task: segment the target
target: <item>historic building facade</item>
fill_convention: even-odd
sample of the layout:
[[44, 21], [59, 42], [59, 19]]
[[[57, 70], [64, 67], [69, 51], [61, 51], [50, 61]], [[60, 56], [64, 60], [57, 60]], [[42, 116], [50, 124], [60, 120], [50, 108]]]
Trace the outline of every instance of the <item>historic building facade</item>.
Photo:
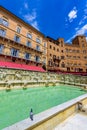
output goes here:
[[[48, 70], [56, 70], [54, 71], [61, 70], [65, 70], [64, 66], [63, 68], [62, 66], [65, 62], [64, 63], [65, 59], [64, 49], [65, 51], [64, 47], [65, 49], [64, 44], [64, 39], [62, 38], [57, 39], [59, 40], [55, 40], [49, 37], [47, 37], [47, 44], [48, 42], [47, 46], [48, 50], [47, 51], [47, 56], [48, 66]], [[61, 59], [63, 60], [60, 60]]]
[[2, 7], [0, 7], [0, 60], [2, 60], [14, 62], [23, 64], [32, 65], [41, 66], [46, 65], [47, 61], [47, 45], [46, 40], [44, 35], [33, 27], [26, 23], [22, 20], [4, 8]]
[[64, 39], [62, 38], [57, 39], [59, 40], [55, 40], [53, 39], [48, 37], [48, 52], [47, 50], [48, 54], [47, 52], [48, 60], [48, 70], [49, 70], [53, 71], [52, 70], [56, 71], [58, 70], [62, 71], [75, 72], [87, 72], [87, 46], [86, 37], [84, 36], [77, 36], [73, 39], [72, 44], [66, 43], [64, 43]]
[[37, 30], [33, 27], [31, 26], [27, 23], [22, 20], [18, 17], [13, 14], [6, 9], [1, 6], [0, 7], [0, 61], [5, 61], [18, 63], [23, 64], [38, 66], [43, 66], [47, 68], [47, 70], [54, 71], [62, 71], [81, 72], [87, 72], [87, 46], [86, 37], [84, 36], [78, 36], [73, 39], [72, 44], [65, 43], [63, 38], [60, 38], [56, 40], [52, 38], [44, 36], [41, 32]]
[[87, 72], [87, 46], [86, 37], [84, 36], [78, 36], [74, 38], [72, 42], [72, 44], [65, 44], [65, 48], [66, 58], [66, 65], [67, 71], [82, 72]]

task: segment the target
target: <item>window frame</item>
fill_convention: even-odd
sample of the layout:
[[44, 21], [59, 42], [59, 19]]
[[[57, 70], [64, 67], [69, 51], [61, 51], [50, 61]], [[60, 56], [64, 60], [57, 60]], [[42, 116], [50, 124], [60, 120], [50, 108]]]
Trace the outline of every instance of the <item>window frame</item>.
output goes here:
[[[6, 30], [2, 28], [0, 28], [0, 36], [5, 37], [6, 35]], [[1, 33], [1, 31], [2, 31], [2, 32]]]
[[41, 44], [41, 39], [37, 37], [36, 40], [37, 43]]
[[26, 60], [30, 60], [31, 58], [31, 53], [29, 53], [25, 52], [24, 57]]
[[[14, 37], [14, 41], [18, 43], [20, 43], [20, 38], [21, 40], [20, 36], [16, 35]], [[18, 37], [19, 40], [17, 40]]]
[[36, 45], [36, 50], [39, 51], [40, 51], [40, 46], [38, 45]]
[[20, 56], [19, 55], [19, 50], [14, 48], [11, 48], [11, 56], [16, 57]]
[[4, 47], [4, 45], [2, 44], [0, 44], [0, 54], [2, 54]]
[[26, 44], [27, 47], [32, 47], [32, 43], [29, 41], [27, 41]]
[[27, 38], [32, 39], [32, 34], [28, 32], [27, 34]]
[[21, 32], [21, 28], [22, 27], [18, 26], [17, 25], [16, 32], [20, 34]]
[[0, 24], [1, 24], [6, 27], [10, 26], [9, 25], [9, 23], [7, 19], [5, 18], [0, 18]]

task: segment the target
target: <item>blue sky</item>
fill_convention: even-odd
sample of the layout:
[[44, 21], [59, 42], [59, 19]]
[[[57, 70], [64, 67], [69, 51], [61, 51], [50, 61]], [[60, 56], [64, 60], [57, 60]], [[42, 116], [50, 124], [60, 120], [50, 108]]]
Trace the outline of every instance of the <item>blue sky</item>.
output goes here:
[[77, 35], [83, 35], [83, 34], [87, 36], [87, 0], [0, 0], [0, 5], [1, 5], [16, 15], [21, 18], [28, 23], [36, 28], [40, 31], [47, 36], [49, 36], [55, 39], [60, 38], [58, 37], [63, 37], [65, 40], [65, 42], [69, 42]]

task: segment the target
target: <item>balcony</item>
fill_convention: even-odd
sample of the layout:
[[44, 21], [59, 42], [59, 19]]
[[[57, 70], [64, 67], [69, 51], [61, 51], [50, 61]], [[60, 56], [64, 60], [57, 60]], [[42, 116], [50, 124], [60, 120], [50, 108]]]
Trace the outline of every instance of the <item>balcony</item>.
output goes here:
[[37, 50], [37, 49], [23, 44], [15, 41], [7, 37], [0, 36], [0, 40], [1, 39], [4, 41], [8, 41], [10, 45], [11, 44], [14, 44], [20, 47], [21, 47], [31, 50], [40, 54], [44, 53], [40, 50]]
[[16, 59], [20, 60], [21, 61], [25, 61], [27, 63], [33, 63], [37, 64], [37, 63], [40, 65], [42, 65], [42, 62], [40, 60], [37, 62], [34, 58], [34, 57], [29, 59], [23, 58], [25, 57], [18, 56], [14, 56], [8, 53], [4, 53], [3, 50], [0, 54], [0, 56], [4, 57], [6, 59], [10, 58], [13, 62], [13, 60], [16, 61]]
[[62, 60], [59, 58], [54, 57], [53, 60], [54, 62], [58, 61], [58, 63]]

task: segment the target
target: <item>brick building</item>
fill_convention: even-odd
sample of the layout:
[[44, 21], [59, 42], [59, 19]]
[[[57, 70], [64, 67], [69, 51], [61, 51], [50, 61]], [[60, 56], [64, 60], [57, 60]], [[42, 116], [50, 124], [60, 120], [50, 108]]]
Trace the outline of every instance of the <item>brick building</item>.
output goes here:
[[0, 60], [18, 63], [30, 65], [41, 66], [41, 67], [45, 64], [47, 63], [47, 55], [46, 57], [47, 44], [45, 38], [45, 36], [40, 32], [33, 27], [28, 24], [10, 12], [6, 9], [0, 6]]
[[64, 39], [62, 38], [60, 38], [56, 40], [53, 39], [48, 37], [48, 52], [47, 50], [48, 54], [47, 52], [48, 60], [48, 70], [52, 71], [53, 70], [57, 71], [58, 70], [62, 71], [75, 72], [87, 72], [87, 46], [86, 37], [84, 36], [77, 36], [72, 40], [72, 44], [66, 43], [64, 43]]
[[65, 43], [63, 38], [60, 38], [56, 40], [52, 38], [46, 36], [27, 23], [23, 21], [23, 20], [16, 16], [6, 9], [1, 6], [0, 7], [0, 61], [4, 61], [16, 63], [31, 65], [43, 67], [43, 66], [47, 68], [48, 71], [60, 71], [79, 72], [87, 72], [87, 46], [86, 37], [84, 36], [77, 36], [73, 39], [72, 44], [66, 43]]

